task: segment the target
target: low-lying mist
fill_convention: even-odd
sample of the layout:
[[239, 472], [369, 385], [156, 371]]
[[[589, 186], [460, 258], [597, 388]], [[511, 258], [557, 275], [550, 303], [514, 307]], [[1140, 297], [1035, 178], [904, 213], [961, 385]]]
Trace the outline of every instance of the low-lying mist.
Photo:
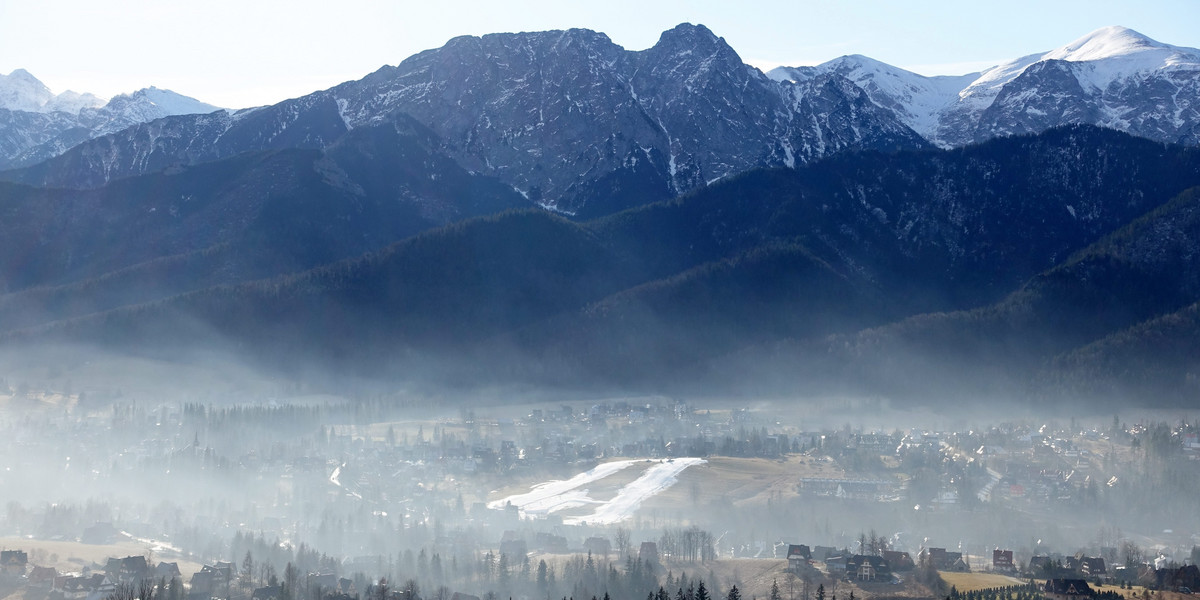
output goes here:
[[[1194, 510], [1200, 462], [1196, 411], [1058, 403], [981, 401], [965, 392], [922, 402], [885, 396], [804, 394], [798, 384], [754, 396], [732, 384], [703, 394], [519, 385], [435, 387], [428, 381], [342, 378], [314, 369], [295, 378], [250, 367], [236, 355], [195, 353], [189, 362], [107, 353], [90, 346], [49, 346], [5, 354], [0, 377], [1, 484], [6, 502], [0, 533], [14, 544], [128, 542], [193, 566], [252, 559], [280, 574], [290, 565], [304, 573], [358, 576], [364, 586], [383, 578], [477, 595], [619, 591], [639, 595], [686, 570], [722, 591], [736, 585], [766, 596], [769, 583], [744, 577], [740, 560], [773, 559], [781, 580], [787, 574], [779, 553], [788, 544], [826, 546], [860, 553], [948, 548], [963, 552], [974, 569], [986, 569], [991, 549], [1012, 549], [1019, 562], [1045, 554], [1103, 556], [1129, 566], [1160, 555], [1177, 562], [1189, 560], [1200, 518]], [[549, 481], [565, 481], [618, 459], [629, 465], [558, 495], [552, 507], [531, 511], [506, 503]], [[570, 562], [591, 550], [623, 578], [587, 579], [587, 565]], [[655, 542], [660, 565], [638, 577], [641, 542]], [[557, 582], [537, 576], [543, 560]], [[75, 568], [61, 555], [59, 569]], [[251, 573], [250, 585], [268, 580]], [[609, 515], [589, 524], [587, 515]]]

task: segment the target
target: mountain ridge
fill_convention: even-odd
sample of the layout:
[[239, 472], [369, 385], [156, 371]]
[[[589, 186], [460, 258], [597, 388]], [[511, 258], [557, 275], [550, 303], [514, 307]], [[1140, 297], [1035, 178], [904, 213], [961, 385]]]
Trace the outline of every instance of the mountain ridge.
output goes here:
[[[969, 340], [976, 330], [995, 342], [976, 355], [1003, 358], [1007, 376], [1027, 382], [1048, 352], [1060, 353], [1187, 300], [1189, 292], [1151, 293], [1186, 281], [1106, 259], [1075, 264], [1121, 239], [1121, 227], [1134, 227], [1140, 241], [1162, 221], [1155, 210], [1181, 214], [1167, 199], [1200, 182], [1200, 150], [1170, 147], [1101, 128], [1076, 126], [959, 149], [838, 155], [804, 169], [755, 170], [689, 194], [584, 222], [570, 221], [535, 208], [454, 222], [355, 257], [262, 279], [196, 287], [127, 304], [111, 304], [18, 326], [21, 306], [50, 305], [37, 289], [30, 303], [20, 293], [0, 297], [0, 317], [8, 342], [53, 339], [100, 341], [127, 349], [180, 348], [201, 341], [226, 344], [270, 362], [272, 356], [368, 375], [389, 372], [482, 385], [494, 380], [662, 389], [701, 381], [712, 389], [743, 349], [797, 341], [806, 361], [845, 376], [884, 386], [897, 368], [879, 368], [859, 355], [878, 345], [873, 331], [912, 331], [928, 339]], [[1073, 298], [1106, 298], [1111, 317], [1077, 320], [1093, 328], [1075, 335], [1066, 320], [1051, 328], [1039, 326], [1037, 304], [1026, 302], [1028, 281], [1059, 306]], [[1030, 345], [1032, 364], [1002, 353], [1009, 338]], [[1042, 330], [1064, 332], [1050, 347], [1034, 339]], [[837, 380], [802, 369], [816, 384], [833, 385]], [[1175, 237], [1175, 248], [1197, 248], [1187, 237]], [[346, 181], [361, 181], [351, 168], [339, 168], [345, 172]], [[1011, 316], [981, 320], [971, 314]], [[69, 288], [59, 298], [78, 298]], [[1112, 288], [1124, 280], [1140, 284]]]
[[[819, 73], [836, 72], [845, 75], [868, 93], [877, 104], [894, 109], [911, 128], [941, 147], [955, 147], [1002, 135], [1034, 133], [1056, 125], [1079, 122], [1112, 127], [1156, 140], [1195, 145], [1200, 143], [1195, 127], [1200, 118], [1196, 110], [1200, 100], [1200, 50], [1162, 43], [1122, 26], [1100, 28], [1054, 50], [1023, 56], [970, 75], [927, 77], [859, 55], [843, 56], [814, 67], [777, 67], [768, 74], [776, 80], [809, 78]], [[1060, 114], [1056, 120], [1036, 119], [1014, 124], [1025, 113], [1033, 112], [1028, 104], [1018, 102], [1009, 107], [996, 107], [1002, 96], [1027, 98], [1059, 94], [1072, 103], [1095, 106], [1093, 112]], [[1036, 74], [1052, 61], [1061, 61], [1061, 84], [1038, 88]], [[1153, 114], [1159, 124], [1139, 123], [1126, 118], [1140, 107]]]
[[178, 163], [212, 159], [289, 143], [319, 150], [349, 130], [400, 110], [432, 129], [444, 142], [444, 150], [466, 169], [502, 179], [538, 203], [569, 214], [585, 207], [595, 183], [640, 161], [657, 162], [655, 178], [622, 178], [622, 186], [639, 184], [638, 193], [675, 195], [755, 166], [798, 165], [842, 150], [914, 148], [926, 145], [920, 137], [874, 104], [857, 88], [832, 78], [782, 87], [741, 61], [734, 50], [705, 27], [685, 24], [665, 33], [654, 47], [628, 52], [598, 32], [575, 30], [462, 37], [351, 82], [268, 107], [238, 112], [227, 118], [173, 117], [92, 140], [32, 168], [4, 173], [8, 179], [58, 187], [87, 187]]
[[16, 69], [8, 76], [0, 75], [0, 169], [11, 169], [35, 164], [59, 155], [85, 141], [126, 129], [134, 125], [170, 116], [214, 112], [222, 109], [174, 92], [150, 86], [127, 94], [120, 94], [106, 101], [88, 93], [81, 94], [69, 90], [56, 95], [37, 78], [24, 69]]

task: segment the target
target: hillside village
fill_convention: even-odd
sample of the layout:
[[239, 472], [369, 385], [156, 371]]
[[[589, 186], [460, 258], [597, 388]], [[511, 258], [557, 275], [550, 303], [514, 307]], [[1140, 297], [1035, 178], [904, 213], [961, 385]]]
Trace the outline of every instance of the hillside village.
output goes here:
[[[794, 597], [812, 598], [814, 582], [852, 582], [860, 597], [891, 596], [895, 585], [921, 596], [940, 594], [920, 572], [996, 572], [1024, 580], [1074, 580], [1155, 590], [1196, 589], [1196, 475], [1200, 470], [1200, 430], [1189, 422], [1004, 423], [983, 428], [871, 430], [854, 425], [805, 427], [806, 419], [767, 408], [718, 410], [662, 398], [529, 405], [511, 418], [507, 409], [460, 409], [456, 415], [398, 420], [394, 401], [156, 405], [124, 399], [37, 396], [27, 391], [7, 403], [25, 408], [22, 419], [0, 422], [6, 440], [4, 486], [18, 491], [0, 520], [8, 594], [98, 600], [121, 590], [173, 598], [241, 598], [363, 596], [386, 581], [410, 583], [428, 596], [580, 597], [652, 587], [688, 572], [718, 591], [738, 584], [751, 595], [767, 596], [772, 580], [789, 581]], [[687, 458], [702, 459], [615, 524], [577, 522], [570, 508], [527, 519], [517, 506], [487, 507], [540, 482], [566, 479], [612, 460], [630, 461], [628, 470], [590, 484], [588, 503], [604, 502], [649, 467]], [[133, 541], [159, 560], [115, 555], [106, 561], [35, 560], [21, 540], [52, 540], [84, 546]], [[99, 491], [90, 501], [68, 500], [80, 487]], [[752, 565], [761, 572], [753, 582], [742, 573]]]

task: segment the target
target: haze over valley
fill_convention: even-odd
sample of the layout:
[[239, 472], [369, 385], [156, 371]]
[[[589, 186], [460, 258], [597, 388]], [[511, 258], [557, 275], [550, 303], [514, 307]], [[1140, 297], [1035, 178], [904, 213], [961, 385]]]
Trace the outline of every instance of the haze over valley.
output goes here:
[[263, 107], [222, 108], [154, 86], [105, 100], [83, 92], [55, 93], [25, 69], [0, 77], [0, 431], [7, 442], [0, 451], [0, 597], [18, 600], [588, 600], [834, 599], [1181, 600], [1200, 584], [1200, 77], [1200, 52], [1113, 25], [971, 74], [926, 77], [859, 54], [762, 72], [706, 25], [681, 23], [644, 50], [626, 50], [602, 32], [581, 29], [465, 36], [328, 89]]

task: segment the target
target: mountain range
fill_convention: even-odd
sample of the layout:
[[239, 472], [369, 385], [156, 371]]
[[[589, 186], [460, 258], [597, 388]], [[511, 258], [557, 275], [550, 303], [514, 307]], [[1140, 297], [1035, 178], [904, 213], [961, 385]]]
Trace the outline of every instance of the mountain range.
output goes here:
[[[685, 24], [667, 31], [651, 49], [627, 52], [596, 31], [579, 30], [463, 37], [355, 81], [264, 108], [208, 111], [146, 90], [75, 114], [110, 116], [64, 151], [64, 133], [21, 151], [0, 177], [0, 334], [9, 344], [74, 340], [169, 357], [212, 344], [297, 377], [307, 369], [464, 385], [506, 382], [664, 390], [870, 393], [935, 402], [957, 394], [1036, 398], [1049, 394], [1116, 399], [1148, 393], [1159, 403], [1181, 402], [1198, 384], [1193, 348], [1200, 297], [1195, 186], [1200, 186], [1200, 51], [1161, 44], [1122, 27], [1099, 30], [1066, 46], [961, 77], [923, 77], [859, 56], [762, 74], [705, 27]], [[46, 95], [0, 114], [67, 115]], [[157, 116], [132, 108], [143, 101], [191, 113]], [[135, 115], [119, 129], [114, 114]]]
[[219, 108], [171, 91], [151, 87], [114, 97], [106, 102], [93, 94], [68, 91], [56, 95], [43, 83], [27, 71], [18, 69], [6, 76], [0, 74], [0, 169], [7, 169], [34, 164], [62, 154], [82, 142], [126, 129], [133, 125], [171, 116], [215, 112]]

